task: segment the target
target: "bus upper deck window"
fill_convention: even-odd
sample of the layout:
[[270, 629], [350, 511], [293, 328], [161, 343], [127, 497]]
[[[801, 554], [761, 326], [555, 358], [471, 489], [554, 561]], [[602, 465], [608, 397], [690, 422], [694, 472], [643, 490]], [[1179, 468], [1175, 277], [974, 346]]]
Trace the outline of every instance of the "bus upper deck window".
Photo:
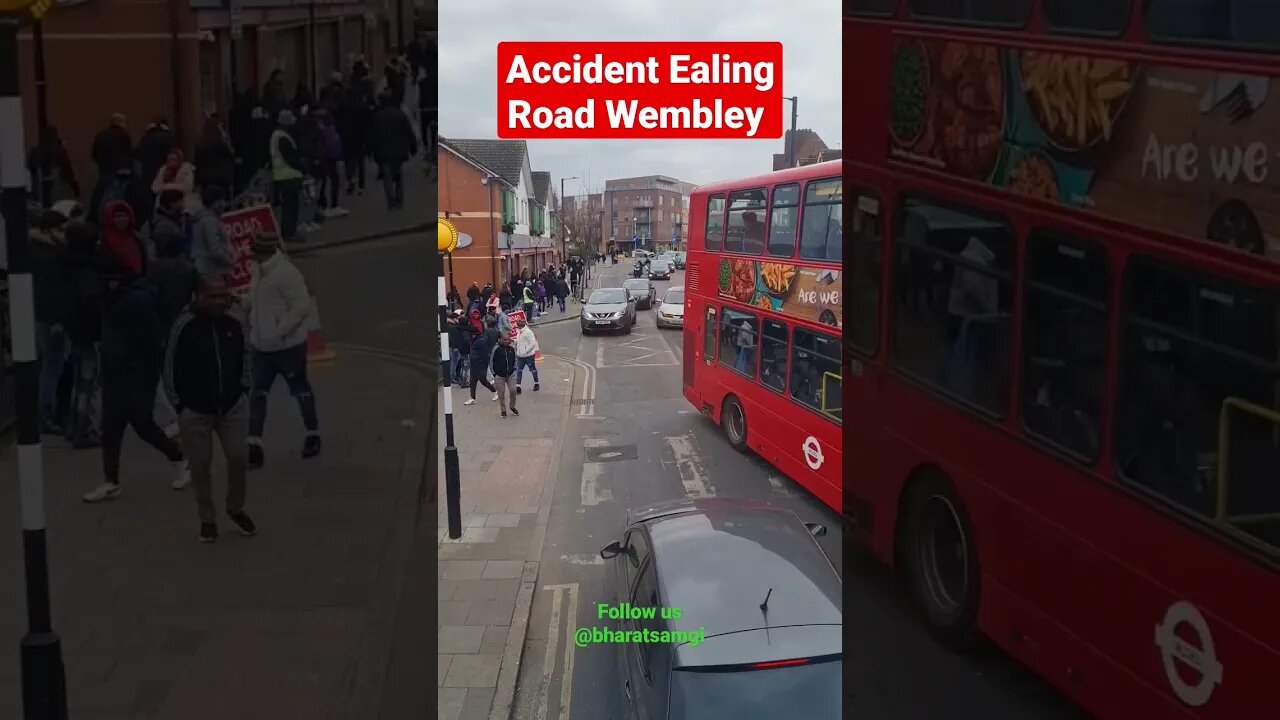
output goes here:
[[714, 195], [708, 198], [707, 215], [705, 229], [705, 249], [717, 251], [721, 250], [724, 239], [724, 223], [725, 199], [723, 195]]
[[765, 232], [765, 213], [766, 205], [764, 188], [732, 192], [729, 197], [728, 215], [724, 246], [725, 252], [738, 252], [757, 255], [763, 251]]
[[770, 215], [767, 251], [771, 257], [792, 258], [795, 251], [799, 209], [799, 184], [789, 184], [776, 187], [773, 191]]
[[842, 180], [838, 178], [808, 183], [805, 192], [805, 200], [801, 231], [800, 255], [802, 259], [840, 262], [842, 257]]

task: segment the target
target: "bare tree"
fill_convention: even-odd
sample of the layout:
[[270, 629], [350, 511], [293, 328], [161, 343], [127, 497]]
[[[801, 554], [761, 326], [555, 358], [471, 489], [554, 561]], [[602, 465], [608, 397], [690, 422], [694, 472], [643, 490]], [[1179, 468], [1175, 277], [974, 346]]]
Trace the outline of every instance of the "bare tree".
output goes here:
[[591, 206], [591, 196], [601, 194], [601, 188], [591, 180], [590, 172], [584, 172], [581, 184], [582, 193], [574, 196], [573, 201], [566, 206], [566, 198], [560, 198], [562, 226], [568, 231], [566, 245], [590, 253], [597, 252], [601, 245], [602, 235], [602, 208]]

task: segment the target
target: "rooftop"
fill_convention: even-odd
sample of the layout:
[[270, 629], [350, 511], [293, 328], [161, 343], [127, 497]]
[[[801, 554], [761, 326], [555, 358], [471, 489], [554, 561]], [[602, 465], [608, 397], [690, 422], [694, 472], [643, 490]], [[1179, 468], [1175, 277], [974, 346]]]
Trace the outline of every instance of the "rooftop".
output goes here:
[[442, 139], [441, 140], [497, 174], [504, 180], [513, 185], [518, 185], [521, 179], [522, 170], [528, 153], [526, 140], [480, 139]]

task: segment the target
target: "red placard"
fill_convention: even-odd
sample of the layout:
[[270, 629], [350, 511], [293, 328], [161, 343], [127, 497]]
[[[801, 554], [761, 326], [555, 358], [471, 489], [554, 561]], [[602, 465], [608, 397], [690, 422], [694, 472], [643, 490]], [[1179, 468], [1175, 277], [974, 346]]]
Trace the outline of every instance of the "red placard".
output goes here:
[[518, 333], [517, 322], [526, 320], [526, 315], [522, 309], [517, 309], [506, 313], [511, 322], [511, 326], [510, 337], [514, 340]]
[[220, 221], [228, 236], [234, 265], [232, 271], [227, 278], [228, 287], [232, 292], [241, 293], [247, 292], [250, 282], [253, 257], [252, 242], [255, 235], [270, 233], [279, 236], [279, 229], [272, 207], [268, 205], [261, 205], [228, 212], [220, 216]]

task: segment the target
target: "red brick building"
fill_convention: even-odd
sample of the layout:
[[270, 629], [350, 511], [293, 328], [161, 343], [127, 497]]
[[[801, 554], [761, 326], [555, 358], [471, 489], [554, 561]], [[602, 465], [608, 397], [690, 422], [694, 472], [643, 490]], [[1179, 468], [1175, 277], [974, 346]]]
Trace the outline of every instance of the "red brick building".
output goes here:
[[[60, 132], [69, 149], [81, 185], [89, 188], [96, 177], [88, 158], [93, 138], [115, 111], [126, 114], [135, 141], [155, 116], [166, 116], [186, 149], [191, 151], [207, 112], [226, 116], [234, 89], [261, 88], [273, 68], [283, 70], [290, 93], [297, 82], [325, 82], [333, 71], [347, 68], [354, 57], [364, 55], [376, 72], [385, 61], [397, 35], [392, 25], [397, 0], [318, 0], [308, 3], [285, 0], [232, 0], [240, 9], [233, 13], [222, 0], [62, 0], [44, 18], [44, 38], [49, 120]], [[20, 35], [21, 73], [28, 149], [35, 144], [37, 134], [33, 43], [29, 28]]]
[[[813, 129], [799, 129], [794, 132], [796, 166], [803, 166], [820, 162], [825, 153], [830, 152], [829, 148], [819, 135]], [[787, 156], [784, 152], [773, 155], [773, 171], [781, 170], [787, 168]], [[784, 149], [788, 140], [792, 135], [792, 131], [788, 130], [784, 136]], [[825, 159], [835, 159], [830, 156]]]

